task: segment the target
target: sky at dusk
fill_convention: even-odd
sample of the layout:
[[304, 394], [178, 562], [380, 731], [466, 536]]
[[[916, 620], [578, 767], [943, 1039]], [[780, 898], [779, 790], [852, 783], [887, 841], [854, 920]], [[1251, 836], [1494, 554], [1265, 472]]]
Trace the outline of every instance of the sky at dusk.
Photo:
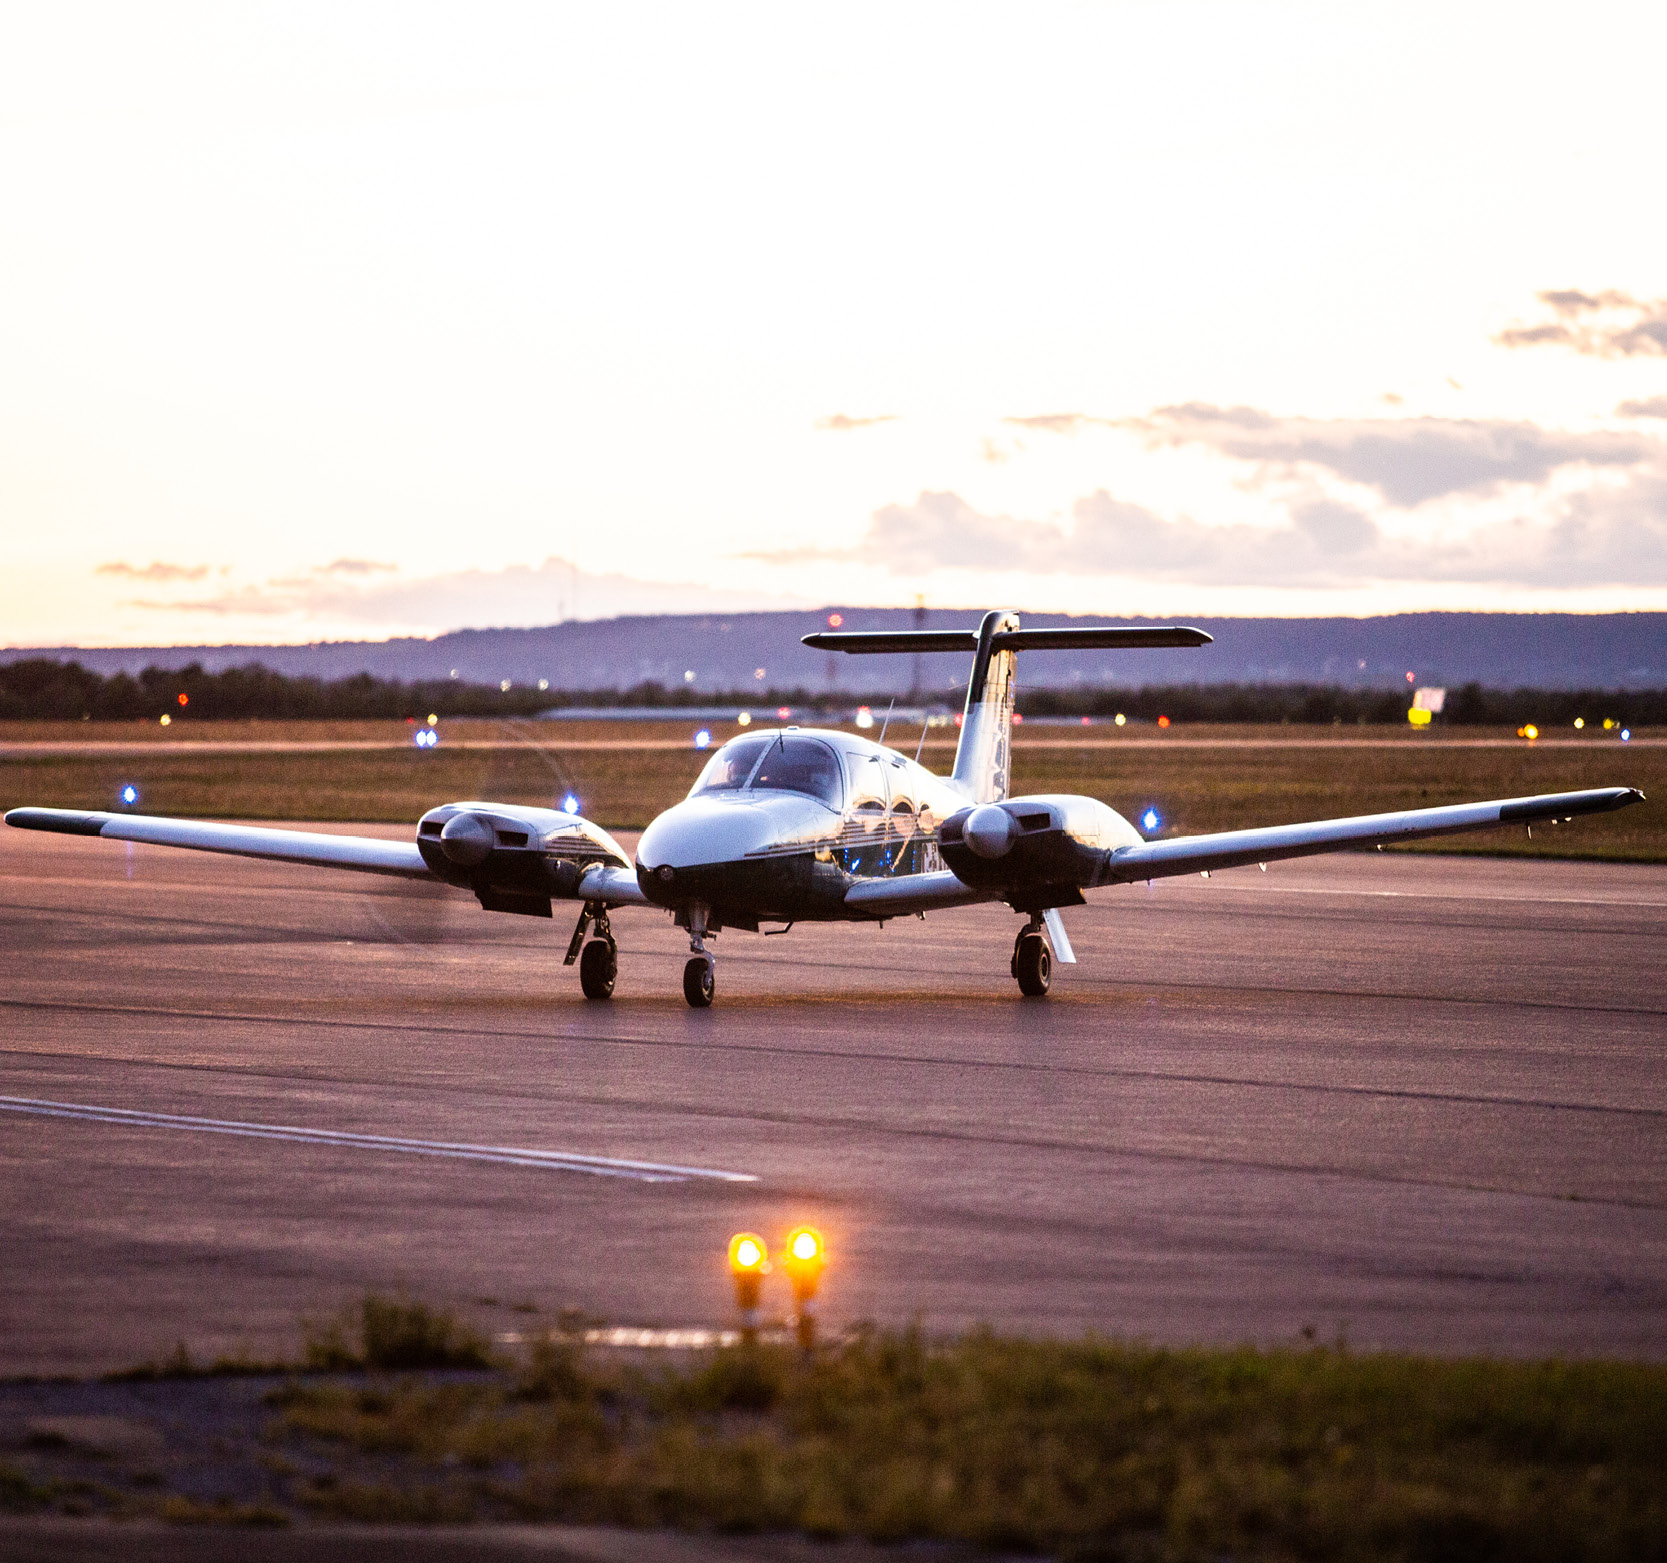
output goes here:
[[0, 645], [138, 644], [366, 638], [619, 613], [861, 601], [1158, 615], [1368, 614], [1410, 609], [1667, 609], [1667, 204], [1662, 201], [1662, 6], [1159, 4], [993, 6], [380, 6], [376, 5], [0, 5]]

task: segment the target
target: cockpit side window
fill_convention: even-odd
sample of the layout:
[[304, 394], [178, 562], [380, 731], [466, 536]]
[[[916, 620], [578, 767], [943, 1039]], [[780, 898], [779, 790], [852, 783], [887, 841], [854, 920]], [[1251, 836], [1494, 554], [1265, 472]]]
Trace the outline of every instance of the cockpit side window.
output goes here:
[[852, 771], [853, 807], [858, 812], [883, 814], [887, 807], [887, 789], [884, 769], [877, 757], [870, 755], [853, 754], [849, 757]]
[[743, 789], [761, 754], [774, 741], [769, 735], [754, 735], [732, 740], [721, 748], [710, 760], [688, 796]]
[[751, 783], [751, 788], [794, 791], [814, 797], [837, 811], [843, 801], [843, 785], [838, 760], [832, 749], [815, 739], [788, 736], [767, 741], [763, 758]]

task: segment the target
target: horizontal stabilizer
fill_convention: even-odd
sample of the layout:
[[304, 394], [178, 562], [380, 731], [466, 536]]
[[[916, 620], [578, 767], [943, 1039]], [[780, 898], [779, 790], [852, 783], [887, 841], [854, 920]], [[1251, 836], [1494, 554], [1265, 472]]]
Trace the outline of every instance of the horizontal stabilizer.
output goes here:
[[[991, 639], [991, 652], [1026, 650], [1118, 650], [1200, 646], [1210, 643], [1213, 637], [1199, 629], [1182, 626], [1112, 627], [1019, 629], [997, 632]], [[813, 648], [857, 654], [904, 654], [932, 652], [975, 652], [978, 648], [978, 633], [973, 631], [924, 630], [887, 632], [821, 632], [802, 637], [804, 644]]]

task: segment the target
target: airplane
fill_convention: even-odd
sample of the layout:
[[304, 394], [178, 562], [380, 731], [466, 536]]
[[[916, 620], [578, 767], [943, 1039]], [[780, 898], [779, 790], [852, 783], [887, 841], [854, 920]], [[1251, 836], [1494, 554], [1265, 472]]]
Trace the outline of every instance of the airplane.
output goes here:
[[843, 731], [789, 726], [737, 735], [711, 755], [686, 797], [654, 818], [639, 840], [635, 863], [606, 830], [576, 812], [478, 801], [447, 802], [422, 814], [413, 843], [120, 813], [22, 807], [3, 816], [14, 827], [172, 846], [439, 882], [472, 891], [483, 910], [550, 918], [557, 900], [581, 907], [563, 964], [577, 964], [586, 999], [611, 999], [619, 967], [610, 914], [626, 907], [658, 908], [689, 935], [682, 990], [690, 1007], [710, 1007], [716, 987], [711, 941], [725, 928], [758, 932], [765, 923], [870, 922], [1001, 901], [1025, 919], [1015, 938], [1009, 972], [1026, 998], [1048, 994], [1054, 960], [1076, 962], [1059, 909], [1085, 904], [1086, 893], [1118, 885], [1465, 831], [1612, 811], [1643, 800], [1636, 788], [1613, 787], [1152, 840], [1093, 797], [1061, 794], [1010, 796], [1011, 737], [1020, 651], [1202, 647], [1213, 637], [1191, 627], [1023, 628], [1018, 614], [995, 609], [974, 629], [815, 633], [802, 638], [811, 648], [855, 654], [971, 653], [973, 659], [953, 769], [942, 777], [882, 743]]

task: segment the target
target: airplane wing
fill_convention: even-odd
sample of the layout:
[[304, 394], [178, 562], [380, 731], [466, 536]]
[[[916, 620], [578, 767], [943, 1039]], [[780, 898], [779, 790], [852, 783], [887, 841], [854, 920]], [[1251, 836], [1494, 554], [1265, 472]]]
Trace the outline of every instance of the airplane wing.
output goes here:
[[1643, 794], [1634, 788], [1609, 788], [1387, 813], [1153, 841], [1110, 851], [1105, 858], [1103, 883], [1128, 882], [1324, 853], [1351, 847], [1386, 844], [1501, 825], [1564, 821], [1578, 815], [1613, 811], [1643, 800]]
[[158, 817], [44, 808], [15, 808], [4, 815], [5, 823], [12, 827], [178, 847], [420, 879], [435, 879], [414, 843], [352, 836]]

